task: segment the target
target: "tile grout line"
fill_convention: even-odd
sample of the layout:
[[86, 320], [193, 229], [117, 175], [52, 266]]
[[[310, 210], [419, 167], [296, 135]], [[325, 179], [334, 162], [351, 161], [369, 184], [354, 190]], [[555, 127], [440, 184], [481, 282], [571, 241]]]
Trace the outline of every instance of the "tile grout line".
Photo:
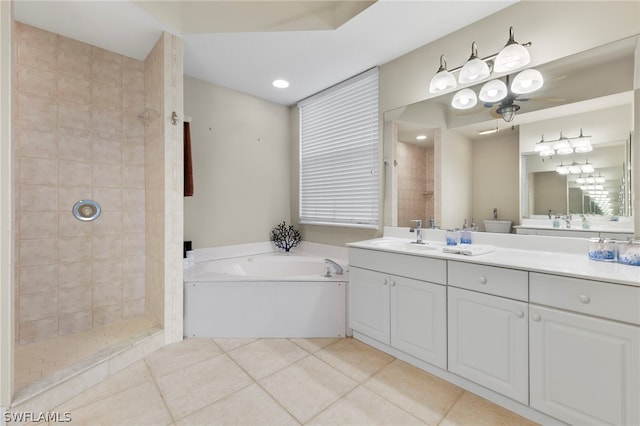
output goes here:
[[462, 389], [463, 390], [460, 394], [451, 405], [445, 412], [439, 422], [435, 425], [433, 426], [437, 426], [440, 425], [444, 421], [455, 406], [460, 400], [464, 394], [465, 394], [466, 390]]
[[148, 364], [145, 356], [142, 360], [148, 372], [152, 382], [157, 391], [161, 398], [162, 402], [174, 425], [175, 425], [176, 420], [167, 403], [165, 399], [165, 396], [162, 391], [158, 385], [155, 377], [152, 370]]
[[[238, 364], [234, 358], [229, 355], [223, 350], [225, 354], [228, 358], [250, 378], [254, 382], [252, 383], [256, 385], [266, 393], [266, 395], [285, 411], [286, 413], [290, 415], [293, 420], [300, 425], [303, 424], [285, 407], [265, 388], [263, 387], [261, 383], [245, 370], [242, 366]], [[307, 356], [304, 357], [299, 360], [294, 362], [283, 368], [283, 369], [295, 364], [300, 361], [307, 358], [309, 356], [313, 355], [303, 348], [300, 348], [307, 352]], [[268, 375], [263, 378], [263, 379], [270, 376], [275, 373], [281, 371], [281, 369]], [[246, 346], [244, 345], [233, 349], [234, 350]], [[233, 394], [238, 392], [238, 391]], [[216, 402], [212, 403], [213, 404]]]

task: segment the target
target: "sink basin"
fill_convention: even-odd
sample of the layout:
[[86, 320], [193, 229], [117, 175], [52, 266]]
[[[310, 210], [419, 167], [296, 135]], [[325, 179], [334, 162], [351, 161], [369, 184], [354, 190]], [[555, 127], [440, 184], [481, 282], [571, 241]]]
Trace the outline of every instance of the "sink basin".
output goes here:
[[485, 220], [483, 221], [485, 228], [485, 232], [502, 233], [510, 233], [511, 231], [512, 221], [502, 220]]
[[413, 251], [436, 250], [436, 247], [428, 243], [422, 244], [418, 244], [401, 240], [387, 240], [383, 239], [371, 243], [372, 245], [377, 247], [384, 248], [392, 250]]

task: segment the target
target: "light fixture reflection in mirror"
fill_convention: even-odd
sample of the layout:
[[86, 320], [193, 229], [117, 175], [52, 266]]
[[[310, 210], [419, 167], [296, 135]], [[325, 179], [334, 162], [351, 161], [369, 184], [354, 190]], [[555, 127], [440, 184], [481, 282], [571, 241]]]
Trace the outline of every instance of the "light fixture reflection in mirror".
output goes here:
[[[544, 76], [544, 85], [535, 94], [516, 97], [514, 103], [521, 108], [508, 126], [514, 130], [500, 129], [499, 137], [493, 134], [503, 120], [496, 112], [498, 105], [487, 106], [481, 99], [473, 108], [458, 111], [450, 107], [455, 91], [449, 91], [426, 100], [384, 112], [385, 136], [384, 140], [385, 158], [392, 159], [393, 142], [386, 130], [398, 119], [439, 128], [442, 133], [438, 140], [445, 140], [447, 132], [454, 132], [472, 141], [474, 149], [481, 149], [477, 142], [489, 138], [503, 138], [508, 134], [514, 134], [516, 145], [526, 135], [531, 142], [527, 148], [521, 148], [518, 170], [524, 171], [508, 178], [521, 181], [516, 196], [518, 205], [514, 208], [524, 217], [534, 216], [533, 206], [527, 204], [527, 198], [536, 191], [527, 187], [527, 175], [538, 172], [535, 168], [521, 166], [531, 160], [541, 161], [540, 152], [533, 152], [536, 141], [557, 140], [560, 131], [569, 138], [580, 134], [580, 128], [586, 126], [582, 135], [592, 136], [593, 151], [588, 153], [588, 160], [598, 166], [592, 175], [606, 178], [605, 187], [611, 195], [613, 209], [617, 215], [629, 216], [631, 212], [630, 166], [625, 161], [625, 146], [630, 147], [629, 135], [633, 128], [633, 123], [622, 123], [615, 117], [628, 119], [632, 118], [634, 68], [637, 37], [631, 37], [544, 64], [536, 64], [535, 68]], [[385, 226], [398, 226], [392, 219], [397, 213], [396, 184], [389, 173], [386, 178], [385, 213]], [[604, 163], [599, 158], [601, 149], [612, 151], [607, 155], [617, 164], [600, 168]], [[567, 175], [567, 199], [569, 189], [579, 190], [578, 175]], [[547, 170], [556, 175], [555, 168], [560, 161], [548, 161], [549, 155], [556, 155], [554, 151], [545, 155]], [[570, 164], [574, 158], [582, 164], [587, 158], [574, 149], [574, 153], [562, 163]], [[573, 121], [574, 114], [598, 111], [594, 118]], [[441, 155], [440, 171], [456, 167]], [[477, 95], [483, 86], [481, 82], [470, 87]], [[617, 208], [617, 193], [623, 194], [625, 201]], [[436, 203], [435, 217], [439, 217], [443, 208]], [[555, 120], [553, 127], [544, 127], [545, 120]], [[612, 138], [602, 138], [603, 133], [618, 133]], [[586, 179], [590, 173], [583, 173], [582, 177]], [[607, 141], [606, 147], [597, 145]], [[615, 115], [609, 114], [609, 110], [616, 111]], [[479, 197], [473, 189], [473, 197]], [[607, 146], [615, 141], [616, 146]], [[486, 130], [488, 134], [477, 134]], [[443, 116], [443, 122], [436, 118]], [[623, 172], [623, 162], [627, 166]], [[440, 185], [448, 185], [444, 180]], [[436, 196], [440, 188], [436, 186]]]

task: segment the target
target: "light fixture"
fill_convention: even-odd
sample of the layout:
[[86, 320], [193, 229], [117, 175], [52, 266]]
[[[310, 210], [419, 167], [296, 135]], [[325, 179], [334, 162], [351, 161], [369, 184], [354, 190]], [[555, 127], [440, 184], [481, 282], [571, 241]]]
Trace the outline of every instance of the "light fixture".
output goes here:
[[[526, 48], [531, 46], [531, 42], [520, 44], [516, 43], [513, 36], [513, 27], [510, 27], [510, 37], [505, 47], [498, 53], [480, 59], [477, 54], [477, 43], [473, 41], [471, 47], [471, 55], [463, 66], [447, 70], [446, 59], [442, 54], [440, 58], [440, 67], [430, 82], [429, 89], [431, 93], [443, 92], [456, 87], [458, 83], [463, 84], [478, 82], [486, 79], [490, 76], [492, 67], [495, 72], [513, 71], [529, 63], [530, 58]], [[471, 95], [468, 89], [463, 89], [463, 93], [456, 93], [451, 103], [452, 107], [459, 109], [468, 109], [476, 105], [478, 98], [488, 104], [499, 102], [506, 98], [510, 101], [500, 105], [497, 111], [507, 123], [513, 120], [520, 106], [513, 103], [515, 96], [509, 96], [512, 94], [529, 93], [539, 89], [543, 84], [542, 74], [535, 70], [525, 70], [516, 76], [515, 84], [510, 87], [508, 74], [506, 78], [506, 84], [498, 79], [486, 83], [480, 90], [479, 95]], [[453, 73], [459, 71], [457, 83]], [[495, 63], [501, 64], [496, 68]], [[488, 107], [493, 105], [484, 105]]]
[[553, 147], [557, 154], [562, 155], [570, 154], [574, 151], [573, 150], [569, 141], [567, 138], [563, 137], [562, 132], [560, 132], [560, 135], [559, 139], [554, 142]]
[[478, 131], [478, 135], [486, 135], [491, 134], [498, 133], [500, 130], [498, 126], [497, 121], [496, 124], [495, 128], [494, 128], [483, 130]]
[[457, 109], [468, 109], [474, 107], [477, 103], [477, 97], [474, 91], [468, 88], [461, 90], [455, 94], [452, 100], [452, 106]]
[[[535, 152], [538, 152], [540, 156], [566, 155], [574, 152], [579, 153], [584, 153], [591, 152], [593, 148], [590, 141], [590, 136], [584, 136], [581, 128], [580, 132], [580, 136], [574, 137], [564, 137], [561, 131], [559, 139], [548, 141], [543, 141], [536, 143]], [[540, 146], [541, 142], [545, 142], [544, 148], [551, 147], [550, 149], [544, 149]]]
[[490, 74], [490, 68], [484, 60], [478, 58], [477, 53], [477, 45], [475, 41], [472, 44], [472, 50], [471, 55], [460, 71], [458, 78], [458, 82], [461, 84], [472, 83], [486, 79]]
[[507, 43], [503, 49], [498, 54], [495, 59], [493, 68], [495, 72], [509, 72], [527, 65], [530, 61], [530, 57], [528, 51], [524, 46], [517, 43], [514, 39], [514, 32], [513, 27], [510, 27], [509, 32], [509, 38]]
[[272, 85], [277, 88], [285, 88], [289, 87], [289, 82], [285, 80], [281, 79], [277, 79], [272, 82]]
[[595, 170], [592, 164], [587, 161], [585, 164], [581, 165], [580, 166], [582, 172], [585, 173], [593, 173]]
[[507, 122], [511, 122], [515, 116], [516, 112], [520, 109], [520, 106], [516, 104], [511, 103], [511, 104], [504, 105], [499, 107], [496, 111], [498, 114], [502, 115], [502, 118]]
[[457, 85], [456, 80], [452, 73], [446, 69], [446, 57], [443, 55], [441, 55], [440, 60], [440, 67], [435, 75], [432, 79], [430, 83], [429, 89], [431, 93], [437, 93], [445, 91], [456, 87]]
[[541, 74], [538, 70], [534, 69], [527, 69], [517, 74], [513, 81], [511, 85], [511, 89], [513, 93], [520, 94], [525, 94], [533, 92], [539, 89], [543, 86], [544, 82], [543, 78]]
[[505, 98], [508, 92], [507, 86], [502, 80], [496, 79], [488, 82], [483, 85], [479, 93], [479, 99], [485, 102], [497, 102]]
[[555, 150], [553, 148], [553, 142], [545, 141], [544, 139], [544, 135], [542, 135], [540, 141], [536, 143], [535, 147], [534, 148], [535, 152], [538, 152], [540, 156], [551, 156], [555, 154]]
[[571, 140], [571, 146], [576, 153], [584, 153], [591, 152], [593, 149], [592, 145], [590, 141], [590, 136], [584, 136], [581, 128], [579, 137], [575, 138]]
[[563, 165], [562, 163], [556, 168], [556, 172], [564, 175], [569, 174], [592, 173], [594, 170], [593, 164], [588, 162], [588, 161], [583, 164], [574, 161], [568, 165]]
[[426, 140], [427, 138], [427, 136], [425, 135], [417, 135], [416, 138], [416, 140]]

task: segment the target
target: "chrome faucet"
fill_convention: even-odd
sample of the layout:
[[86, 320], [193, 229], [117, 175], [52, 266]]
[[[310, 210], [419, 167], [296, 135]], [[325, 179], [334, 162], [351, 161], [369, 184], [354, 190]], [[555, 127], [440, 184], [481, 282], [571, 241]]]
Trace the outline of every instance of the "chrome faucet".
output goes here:
[[415, 222], [417, 226], [410, 228], [410, 232], [415, 232], [416, 234], [416, 241], [412, 243], [419, 244], [424, 244], [422, 237], [422, 220], [418, 219], [419, 220], [413, 220], [410, 222]]
[[571, 224], [572, 216], [570, 215], [566, 215], [564, 219], [565, 220], [566, 228], [571, 228]]
[[334, 268], [336, 275], [342, 275], [344, 271], [343, 270], [343, 269], [339, 264], [332, 260], [325, 257], [324, 261], [327, 266], [328, 266], [327, 271], [327, 275], [325, 276], [330, 276], [329, 267], [329, 266]]

